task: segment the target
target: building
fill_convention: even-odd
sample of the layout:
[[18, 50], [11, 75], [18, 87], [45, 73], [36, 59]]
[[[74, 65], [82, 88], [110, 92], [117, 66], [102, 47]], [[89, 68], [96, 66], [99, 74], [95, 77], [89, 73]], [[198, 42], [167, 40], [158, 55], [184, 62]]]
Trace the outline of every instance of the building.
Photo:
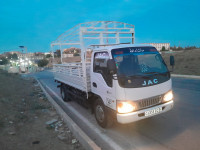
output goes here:
[[165, 48], [165, 50], [170, 50], [170, 43], [142, 43], [144, 44], [148, 44], [153, 46], [159, 51], [161, 51], [164, 46]]
[[36, 63], [37, 62], [40, 60], [44, 59], [44, 53], [38, 52], [34, 53], [23, 53], [19, 54], [18, 58], [19, 56], [19, 59], [26, 59], [26, 58], [31, 61]]
[[28, 57], [29, 58], [34, 56], [34, 53], [22, 53], [18, 55], [19, 58]]
[[14, 54], [20, 55], [22, 53], [18, 51], [10, 51], [12, 52], [8, 52], [13, 55]]
[[62, 56], [63, 58], [72, 57], [75, 55], [73, 54], [62, 54]]
[[80, 54], [81, 50], [80, 48], [70, 47], [72, 48], [68, 48], [63, 50], [63, 54], [73, 54], [77, 53]]
[[48, 55], [52, 55], [52, 52], [45, 52], [44, 54], [45, 56]]

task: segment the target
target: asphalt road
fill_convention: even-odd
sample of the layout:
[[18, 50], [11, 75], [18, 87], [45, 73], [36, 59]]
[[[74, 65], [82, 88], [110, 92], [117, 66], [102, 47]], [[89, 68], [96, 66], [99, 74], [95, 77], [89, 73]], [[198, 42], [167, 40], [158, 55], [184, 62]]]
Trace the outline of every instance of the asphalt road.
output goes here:
[[[170, 111], [166, 113], [162, 114], [143, 120], [126, 125], [116, 124], [111, 128], [107, 129], [103, 129], [97, 125], [94, 115], [91, 114], [89, 110], [81, 106], [73, 101], [68, 103], [64, 103], [58, 98], [60, 95], [57, 85], [54, 81], [52, 72], [48, 71], [44, 71], [33, 75], [40, 80], [42, 84], [47, 86], [50, 88], [49, 92], [52, 96], [61, 106], [70, 117], [79, 125], [81, 129], [103, 149], [121, 149], [156, 150], [163, 150], [167, 149], [174, 150], [200, 150], [200, 80], [181, 78], [173, 78], [173, 89], [175, 97], [175, 103], [174, 108]], [[81, 114], [81, 119], [76, 116], [78, 115], [67, 109], [68, 105], [78, 112], [78, 114]]]

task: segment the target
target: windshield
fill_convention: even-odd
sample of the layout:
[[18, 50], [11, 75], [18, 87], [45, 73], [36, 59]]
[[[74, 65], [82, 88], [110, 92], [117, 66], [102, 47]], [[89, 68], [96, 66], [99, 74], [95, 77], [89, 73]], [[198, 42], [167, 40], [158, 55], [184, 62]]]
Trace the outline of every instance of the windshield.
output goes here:
[[[160, 76], [168, 75], [168, 70], [161, 56], [157, 50], [153, 47], [128, 47], [130, 48], [113, 49], [112, 51], [112, 55], [115, 61], [117, 69], [117, 74], [119, 78], [119, 79], [124, 80], [129, 79], [129, 83], [130, 82], [132, 81], [128, 78], [141, 79], [142, 77], [142, 84], [143, 82], [144, 84], [143, 79], [149, 79], [149, 80], [153, 77], [157, 77], [156, 80]], [[163, 81], [163, 79], [158, 83], [164, 82], [166, 78]], [[152, 84], [150, 85], [146, 85], [149, 86], [154, 85]]]

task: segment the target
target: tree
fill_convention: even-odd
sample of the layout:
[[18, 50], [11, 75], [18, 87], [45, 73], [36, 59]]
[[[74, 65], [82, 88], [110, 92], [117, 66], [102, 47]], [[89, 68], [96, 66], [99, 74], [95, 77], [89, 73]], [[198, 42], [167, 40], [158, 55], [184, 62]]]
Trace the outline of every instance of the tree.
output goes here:
[[39, 54], [35, 52], [34, 55], [35, 56], [39, 56]]
[[11, 57], [12, 59], [17, 60], [18, 60], [18, 57], [16, 53], [14, 53]]
[[7, 58], [9, 59], [18, 60], [18, 57], [16, 53], [12, 54], [8, 52], [6, 55]]
[[43, 59], [38, 61], [38, 65], [39, 67], [43, 67], [47, 65], [49, 62], [47, 59]]
[[61, 51], [59, 49], [57, 50], [56, 51], [54, 54], [55, 57], [61, 57]]
[[175, 46], [170, 48], [170, 49], [175, 50], [176, 50], [176, 46], [174, 45]]
[[53, 56], [51, 54], [48, 54], [47, 53], [46, 58], [49, 58]]
[[164, 45], [163, 47], [162, 45], [162, 51], [165, 51], [166, 50]]
[[197, 49], [197, 47], [195, 46], [188, 46], [184, 48], [186, 49], [184, 50], [188, 50]]
[[1, 57], [0, 60], [0, 65], [4, 65], [8, 64], [8, 59], [4, 58], [6, 57]]
[[7, 58], [10, 59], [12, 58], [12, 54], [8, 52], [6, 55]]
[[80, 54], [78, 53], [74, 53], [73, 56], [80, 56]]
[[180, 46], [175, 50], [182, 50], [184, 49]]

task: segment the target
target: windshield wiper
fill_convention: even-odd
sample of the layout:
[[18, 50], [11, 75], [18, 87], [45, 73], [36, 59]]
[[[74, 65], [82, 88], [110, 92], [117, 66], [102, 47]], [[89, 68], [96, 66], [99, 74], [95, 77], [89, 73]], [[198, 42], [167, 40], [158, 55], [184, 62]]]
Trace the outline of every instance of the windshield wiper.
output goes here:
[[143, 74], [147, 75], [159, 75], [157, 74], [164, 76], [165, 76], [167, 72], [150, 72], [146, 73]]

